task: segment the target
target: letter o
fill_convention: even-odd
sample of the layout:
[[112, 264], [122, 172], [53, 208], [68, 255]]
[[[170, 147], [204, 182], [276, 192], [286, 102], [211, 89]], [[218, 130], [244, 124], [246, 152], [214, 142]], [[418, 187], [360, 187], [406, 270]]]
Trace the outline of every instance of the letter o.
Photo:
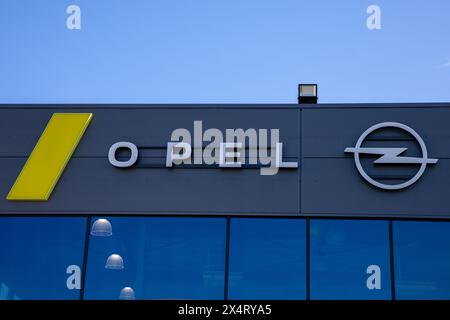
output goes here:
[[[134, 144], [130, 142], [117, 142], [112, 145], [109, 150], [108, 157], [109, 161], [113, 166], [118, 167], [130, 167], [136, 163], [138, 156], [138, 150], [135, 144]], [[131, 151], [131, 155], [128, 161], [118, 161], [116, 158], [116, 151], [120, 148], [127, 148]]]

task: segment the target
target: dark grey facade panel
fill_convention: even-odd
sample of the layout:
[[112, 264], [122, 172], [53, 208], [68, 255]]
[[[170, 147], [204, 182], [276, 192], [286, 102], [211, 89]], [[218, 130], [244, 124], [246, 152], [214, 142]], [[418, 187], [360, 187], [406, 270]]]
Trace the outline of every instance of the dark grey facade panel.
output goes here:
[[[93, 108], [63, 109], [38, 108], [34, 109], [1, 109], [1, 127], [0, 144], [6, 147], [0, 150], [0, 213], [79, 213], [94, 214], [98, 213], [115, 214], [141, 213], [170, 214], [266, 214], [295, 215], [299, 214], [300, 174], [298, 169], [281, 170], [276, 176], [261, 176], [259, 168], [249, 168], [235, 169], [204, 166], [200, 168], [179, 167], [165, 168], [166, 147], [174, 129], [185, 128], [194, 133], [193, 125], [195, 120], [202, 120], [204, 129], [218, 128], [224, 132], [228, 128], [280, 129], [280, 138], [283, 143], [283, 152], [285, 161], [298, 161], [300, 154], [300, 109], [296, 108], [210, 108], [139, 108], [119, 109]], [[92, 112], [94, 116], [87, 130], [48, 201], [7, 201], [6, 196], [50, 118], [54, 112]], [[109, 147], [117, 141], [131, 141], [140, 148], [140, 157], [136, 166], [124, 169], [113, 167], [107, 159]]]
[[[141, 214], [267, 215], [287, 215], [371, 217], [450, 217], [450, 172], [450, 104], [390, 104], [386, 105], [320, 105], [310, 106], [288, 105], [141, 105], [23, 106], [0, 106], [0, 214], [26, 213]], [[174, 128], [185, 128], [192, 132], [194, 120], [202, 120], [204, 129], [215, 128], [223, 130], [230, 128], [280, 129], [280, 139], [283, 144], [283, 159], [300, 163], [298, 169], [283, 169], [273, 176], [261, 176], [258, 168], [225, 169], [214, 167], [189, 168], [185, 167], [165, 168], [166, 145]], [[390, 191], [380, 189], [365, 181], [356, 168], [353, 154], [345, 153], [345, 148], [354, 147], [361, 134], [372, 125], [388, 121], [402, 123], [414, 129], [425, 142], [430, 158], [439, 159], [436, 164], [428, 165], [418, 181], [405, 189]], [[54, 112], [93, 112], [93, 119], [48, 201], [7, 201], [6, 196], [50, 118]], [[420, 156], [421, 148], [411, 136], [394, 128], [372, 133], [365, 143], [365, 147], [407, 148], [406, 156]], [[361, 163], [369, 175], [388, 183], [398, 183], [413, 176], [417, 170], [417, 165], [374, 165], [375, 157], [361, 157]], [[107, 155], [110, 146], [117, 141], [131, 141], [140, 148], [140, 157], [135, 167], [124, 169], [113, 167], [108, 161]]]
[[405, 217], [417, 216], [422, 217], [450, 217], [450, 211], [450, 159], [440, 160], [439, 165], [425, 172], [419, 181], [413, 185], [403, 190], [389, 191], [379, 189], [367, 183], [358, 173], [352, 160], [343, 158], [338, 159], [314, 158], [303, 159], [302, 172], [303, 187], [302, 192], [302, 213], [312, 215], [367, 216], [390, 217], [388, 216]]
[[[30, 154], [53, 113], [58, 112], [71, 113], [92, 112], [94, 115], [87, 131], [75, 152], [73, 157], [107, 157], [109, 147], [114, 143], [120, 141], [129, 141], [134, 143], [138, 146], [166, 148], [173, 130], [179, 128], [185, 128], [193, 132], [193, 125], [195, 120], [202, 120], [204, 130], [211, 128], [217, 128], [223, 130], [227, 128], [240, 128], [244, 129], [253, 128], [279, 128], [281, 139], [285, 144], [283, 153], [288, 157], [298, 157], [300, 148], [299, 137], [299, 125], [300, 109], [288, 108], [277, 109], [277, 107], [260, 109], [238, 109], [234, 108], [228, 109], [180, 108], [116, 109], [96, 108], [94, 104], [91, 108], [83, 108], [73, 109], [69, 108], [53, 109], [46, 108], [24, 109], [0, 109], [0, 129], [2, 134], [0, 138], [0, 145], [5, 147], [0, 148], [0, 157], [14, 156], [19, 157], [24, 157]], [[164, 152], [158, 156], [165, 156]]]
[[300, 192], [297, 171], [285, 171], [273, 176], [261, 177], [257, 169], [210, 169], [156, 168], [146, 169], [142, 168], [120, 169], [112, 167], [106, 159], [73, 158], [61, 178], [48, 201], [7, 201], [5, 197], [26, 159], [0, 159], [1, 174], [0, 179], [10, 183], [1, 183], [0, 190], [2, 197], [0, 204], [2, 212], [54, 213], [62, 213], [66, 212], [88, 214], [102, 213], [107, 214], [148, 213], [163, 214], [190, 214], [194, 213], [205, 214], [263, 214], [276, 213], [294, 215], [299, 212], [298, 196]]
[[[450, 216], [450, 199], [448, 195], [450, 191], [450, 108], [430, 107], [423, 108], [323, 108], [302, 110], [302, 142], [303, 148], [302, 171], [302, 213], [312, 215], [381, 216], [412, 216], [437, 217]], [[377, 188], [365, 181], [356, 169], [354, 156], [343, 151], [348, 147], [354, 147], [358, 139], [365, 130], [374, 125], [383, 122], [398, 122], [413, 128], [423, 139], [427, 148], [429, 158], [438, 158], [438, 164], [427, 167], [424, 173], [416, 183], [405, 189], [389, 191]], [[375, 131], [365, 143], [366, 147], [407, 147], [406, 155], [420, 154], [420, 148], [414, 138], [404, 132], [393, 129]], [[380, 178], [387, 183], [398, 183], [413, 176], [418, 170], [418, 165], [384, 165], [374, 165], [375, 158], [362, 158], [361, 162], [367, 173], [371, 176]]]
[[[449, 126], [450, 114], [450, 108], [430, 107], [420, 108], [330, 108], [304, 109], [302, 113], [302, 132], [303, 156], [307, 158], [336, 157], [350, 157], [343, 152], [345, 148], [354, 145], [361, 134], [372, 125], [383, 122], [399, 122], [414, 128], [426, 143], [429, 153], [435, 157], [442, 158], [450, 158], [450, 130]], [[390, 133], [380, 133], [378, 137], [383, 138]], [[393, 138], [399, 133], [392, 132]], [[399, 143], [394, 139], [394, 145]]]

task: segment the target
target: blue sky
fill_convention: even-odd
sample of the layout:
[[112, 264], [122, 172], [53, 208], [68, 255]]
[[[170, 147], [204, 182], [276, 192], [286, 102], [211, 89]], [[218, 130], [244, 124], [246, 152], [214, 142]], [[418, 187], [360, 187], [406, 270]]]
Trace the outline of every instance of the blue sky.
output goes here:
[[[319, 103], [370, 102], [450, 102], [450, 0], [340, 0], [108, 0], [80, 0], [76, 1], [54, 0], [0, 0], [0, 103], [296, 103], [297, 82], [319, 83]], [[367, 8], [371, 3], [381, 7], [382, 30], [368, 30], [366, 26]], [[71, 3], [81, 7], [81, 30], [66, 29], [67, 8]]]

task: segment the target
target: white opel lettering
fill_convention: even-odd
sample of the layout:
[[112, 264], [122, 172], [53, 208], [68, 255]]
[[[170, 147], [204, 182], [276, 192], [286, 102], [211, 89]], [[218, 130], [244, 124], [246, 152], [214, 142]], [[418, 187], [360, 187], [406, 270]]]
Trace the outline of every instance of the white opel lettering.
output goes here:
[[[280, 168], [298, 168], [298, 162], [291, 162], [283, 161], [283, 143], [279, 142], [279, 129], [257, 129], [250, 128], [246, 130], [240, 128], [234, 129], [226, 129], [224, 134], [218, 128], [210, 128], [203, 132], [203, 122], [198, 120], [194, 122], [194, 134], [184, 128], [178, 128], [173, 131], [167, 144], [165, 167], [171, 168], [175, 165], [188, 165], [192, 163], [196, 165], [216, 165], [220, 168], [243, 168], [246, 161], [251, 165], [260, 165], [260, 175], [272, 175], [277, 174]], [[139, 153], [138, 148], [134, 143], [122, 141], [115, 143], [110, 147], [108, 155], [109, 162], [116, 167], [124, 168], [133, 166], [137, 161]], [[126, 148], [130, 150], [131, 154], [129, 159], [125, 161], [117, 160], [116, 155], [118, 148]]]

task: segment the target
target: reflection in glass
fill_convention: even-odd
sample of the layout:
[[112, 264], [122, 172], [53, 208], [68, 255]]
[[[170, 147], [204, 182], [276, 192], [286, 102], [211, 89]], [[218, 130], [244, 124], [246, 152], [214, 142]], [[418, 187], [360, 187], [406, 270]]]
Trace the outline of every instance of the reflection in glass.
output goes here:
[[124, 269], [124, 264], [123, 260], [121, 256], [117, 254], [113, 254], [108, 257], [108, 258], [105, 265], [105, 268], [110, 269]]
[[306, 299], [306, 225], [304, 220], [296, 219], [272, 219], [235, 218], [231, 219], [230, 238], [229, 269], [229, 299]]
[[67, 267], [71, 265], [82, 266], [83, 262], [84, 242], [86, 231], [86, 218], [64, 217], [39, 218], [35, 217], [18, 217], [12, 218], [0, 217], [0, 299], [21, 299], [25, 300], [40, 299], [56, 299], [60, 300], [69, 299], [79, 299], [79, 289], [68, 286], [67, 281], [70, 274], [66, 273]]
[[135, 298], [135, 294], [134, 290], [130, 287], [125, 287], [121, 290], [119, 298], [121, 300], [134, 300]]
[[[91, 237], [89, 244], [89, 256], [87, 264], [85, 299], [102, 299], [115, 300], [126, 285], [131, 284], [136, 297], [140, 299], [224, 299], [226, 228], [226, 218], [149, 217], [107, 217], [114, 227], [114, 237]], [[118, 272], [109, 272], [105, 268], [105, 260], [114, 252], [119, 252], [126, 261], [126, 268]]]
[[320, 219], [310, 221], [310, 277], [311, 299], [337, 299], [341, 300], [352, 299], [358, 300], [385, 299], [391, 299], [389, 240], [389, 225], [387, 221], [372, 220], [330, 220]]
[[97, 219], [94, 223], [91, 230], [91, 235], [96, 236], [100, 236], [107, 237], [112, 235], [112, 226], [110, 222], [106, 219]]
[[396, 296], [397, 299], [450, 299], [450, 252], [449, 248], [450, 238], [450, 222], [443, 222], [395, 221], [393, 224], [393, 243]]

